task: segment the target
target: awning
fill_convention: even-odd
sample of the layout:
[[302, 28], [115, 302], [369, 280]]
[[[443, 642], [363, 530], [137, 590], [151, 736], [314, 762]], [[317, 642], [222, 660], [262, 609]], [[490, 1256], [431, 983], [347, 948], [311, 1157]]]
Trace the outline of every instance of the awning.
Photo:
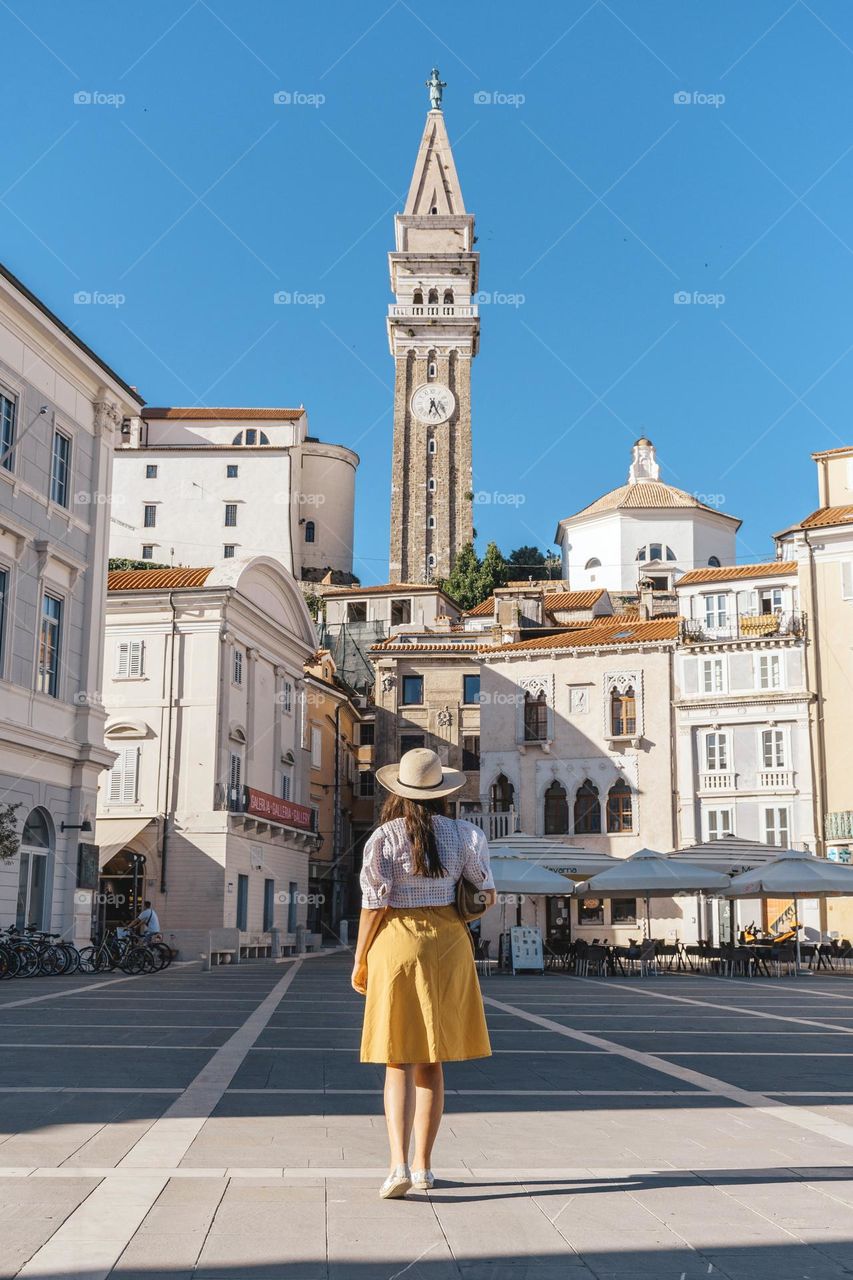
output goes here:
[[96, 818], [95, 829], [95, 843], [99, 848], [99, 867], [103, 868], [113, 856], [125, 847], [145, 828], [155, 821], [150, 816], [136, 816], [132, 817], [112, 818], [102, 817]]

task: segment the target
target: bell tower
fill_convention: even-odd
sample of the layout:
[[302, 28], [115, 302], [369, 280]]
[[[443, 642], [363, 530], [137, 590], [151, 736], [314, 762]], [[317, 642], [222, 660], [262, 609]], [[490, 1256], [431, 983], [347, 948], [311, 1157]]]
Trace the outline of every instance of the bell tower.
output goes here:
[[391, 286], [396, 300], [389, 308], [387, 327], [395, 374], [389, 581], [420, 583], [447, 576], [460, 548], [473, 537], [470, 373], [479, 342], [479, 311], [473, 300], [478, 288], [479, 255], [474, 249], [474, 217], [466, 211], [441, 107], [443, 84], [435, 67], [429, 80], [430, 104], [404, 212], [395, 216], [395, 250], [389, 254]]

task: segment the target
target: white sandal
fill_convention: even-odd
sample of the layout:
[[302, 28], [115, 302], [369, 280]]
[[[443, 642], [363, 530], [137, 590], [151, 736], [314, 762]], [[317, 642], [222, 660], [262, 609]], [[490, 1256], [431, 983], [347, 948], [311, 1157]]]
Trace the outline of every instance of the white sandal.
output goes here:
[[387, 1177], [380, 1188], [379, 1192], [380, 1198], [387, 1199], [403, 1198], [412, 1186], [412, 1178], [408, 1164], [400, 1164]]
[[415, 1190], [432, 1190], [435, 1184], [435, 1177], [430, 1169], [412, 1171], [412, 1185]]

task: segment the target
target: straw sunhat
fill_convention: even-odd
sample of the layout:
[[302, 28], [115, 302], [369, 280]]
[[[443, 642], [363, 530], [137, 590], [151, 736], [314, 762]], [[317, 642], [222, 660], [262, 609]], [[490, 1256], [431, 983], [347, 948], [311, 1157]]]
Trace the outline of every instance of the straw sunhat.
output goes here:
[[466, 775], [461, 771], [443, 766], [437, 753], [427, 748], [418, 748], [406, 752], [399, 762], [381, 767], [376, 772], [376, 777], [381, 786], [386, 790], [407, 798], [418, 799], [441, 798], [460, 790], [466, 783]]

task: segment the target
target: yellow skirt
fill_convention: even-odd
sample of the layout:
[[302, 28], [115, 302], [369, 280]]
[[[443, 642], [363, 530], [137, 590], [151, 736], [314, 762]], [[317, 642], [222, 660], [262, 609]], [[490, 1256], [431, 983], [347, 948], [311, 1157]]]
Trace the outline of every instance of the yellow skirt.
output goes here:
[[491, 1050], [477, 974], [467, 929], [453, 904], [448, 906], [388, 909], [367, 954], [368, 979], [360, 1057], [363, 1062], [394, 1063], [429, 1063], [491, 1056]]

